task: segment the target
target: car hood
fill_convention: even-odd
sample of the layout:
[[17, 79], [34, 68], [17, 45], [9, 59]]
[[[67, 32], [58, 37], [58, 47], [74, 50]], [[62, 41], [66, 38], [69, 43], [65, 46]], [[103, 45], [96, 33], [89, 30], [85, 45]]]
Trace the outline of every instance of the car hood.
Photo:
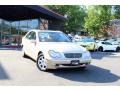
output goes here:
[[43, 43], [39, 43], [39, 45], [42, 49], [42, 51], [46, 51], [53, 50], [59, 52], [83, 52], [87, 50], [83, 47], [81, 46], [80, 46], [75, 43], [67, 42], [41, 42]]

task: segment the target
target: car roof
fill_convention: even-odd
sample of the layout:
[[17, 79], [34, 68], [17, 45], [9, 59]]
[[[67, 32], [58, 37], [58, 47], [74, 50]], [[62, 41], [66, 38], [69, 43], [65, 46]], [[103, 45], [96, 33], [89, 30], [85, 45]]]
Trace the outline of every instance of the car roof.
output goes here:
[[31, 29], [33, 30], [29, 30], [30, 33], [30, 31], [41, 32], [61, 32], [63, 31], [55, 30], [45, 30], [35, 29]]

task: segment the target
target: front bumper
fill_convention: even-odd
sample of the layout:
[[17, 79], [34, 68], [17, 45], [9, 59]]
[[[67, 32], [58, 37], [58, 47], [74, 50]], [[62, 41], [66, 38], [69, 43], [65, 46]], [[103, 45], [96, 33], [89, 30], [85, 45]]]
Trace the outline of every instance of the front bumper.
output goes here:
[[[76, 59], [66, 60], [50, 60], [46, 59], [47, 68], [51, 69], [64, 68], [70, 68], [83, 67], [90, 64], [91, 62], [91, 60], [79, 60], [79, 64], [75, 65], [71, 64], [71, 61], [74, 61]], [[77, 58], [76, 60], [78, 60]]]
[[88, 50], [96, 50], [97, 49], [97, 45], [95, 44], [92, 44], [88, 45], [80, 45], [82, 46]]
[[84, 45], [82, 46], [88, 50], [95, 50], [96, 49], [95, 46], [91, 46], [87, 45], [86, 46]]

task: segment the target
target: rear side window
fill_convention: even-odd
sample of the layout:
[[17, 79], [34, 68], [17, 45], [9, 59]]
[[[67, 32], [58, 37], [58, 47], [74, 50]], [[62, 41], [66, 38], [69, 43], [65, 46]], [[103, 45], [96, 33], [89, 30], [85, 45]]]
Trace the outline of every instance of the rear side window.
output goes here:
[[32, 40], [36, 40], [36, 33], [33, 31], [32, 31], [28, 33], [26, 37], [27, 39]]
[[107, 42], [102, 42], [102, 44], [109, 45], [113, 45], [111, 43]]

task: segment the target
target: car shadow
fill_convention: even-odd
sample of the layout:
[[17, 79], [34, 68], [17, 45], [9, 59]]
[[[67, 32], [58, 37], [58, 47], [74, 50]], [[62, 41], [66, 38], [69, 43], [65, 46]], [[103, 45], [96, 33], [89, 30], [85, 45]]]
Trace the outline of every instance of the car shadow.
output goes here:
[[66, 79], [73, 81], [80, 82], [90, 82], [103, 83], [107, 83], [114, 82], [120, 79], [120, 76], [114, 74], [109, 70], [101, 68], [97, 66], [89, 65], [91, 66], [89, 66], [84, 70], [79, 69], [81, 68], [71, 69], [62, 69], [54, 70], [50, 70], [49, 73], [52, 73], [56, 76]]
[[120, 52], [107, 51], [103, 52], [91, 52], [91, 55], [92, 59], [96, 59], [99, 60], [105, 57], [114, 58], [120, 58], [120, 56], [116, 56], [115, 57], [116, 53], [120, 53]]
[[18, 51], [22, 51], [22, 48], [0, 48], [0, 50], [11, 50]]
[[0, 63], [0, 80], [3, 80], [10, 79], [10, 78], [7, 73], [6, 71]]

